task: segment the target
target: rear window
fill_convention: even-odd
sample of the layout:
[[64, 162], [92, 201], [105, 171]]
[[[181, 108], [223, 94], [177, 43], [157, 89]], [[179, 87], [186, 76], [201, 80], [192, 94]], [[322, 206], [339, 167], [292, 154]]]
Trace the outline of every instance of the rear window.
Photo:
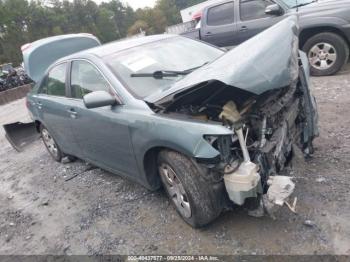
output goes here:
[[228, 2], [211, 8], [208, 10], [207, 19], [207, 24], [210, 26], [216, 26], [235, 23], [234, 22], [234, 3], [232, 2]]
[[53, 68], [49, 73], [47, 78], [42, 88], [40, 93], [44, 93], [48, 95], [57, 96], [65, 96], [65, 89], [66, 73], [67, 65], [66, 63], [62, 63]]

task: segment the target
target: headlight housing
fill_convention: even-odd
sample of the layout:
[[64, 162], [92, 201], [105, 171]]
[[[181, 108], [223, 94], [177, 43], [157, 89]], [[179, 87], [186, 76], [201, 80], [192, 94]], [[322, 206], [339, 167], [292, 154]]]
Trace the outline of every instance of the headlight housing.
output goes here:
[[231, 150], [232, 140], [232, 136], [230, 135], [204, 135], [204, 139], [212, 146], [218, 151], [220, 152], [220, 157], [222, 162], [223, 161], [225, 163], [229, 163], [232, 157]]

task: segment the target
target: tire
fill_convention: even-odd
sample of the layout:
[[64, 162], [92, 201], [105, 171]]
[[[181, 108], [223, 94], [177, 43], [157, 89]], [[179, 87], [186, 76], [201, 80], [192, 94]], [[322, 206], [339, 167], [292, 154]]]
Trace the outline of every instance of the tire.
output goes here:
[[[201, 227], [211, 222], [220, 215], [223, 210], [225, 191], [222, 183], [215, 184], [205, 180], [200, 173], [198, 168], [190, 159], [179, 153], [172, 151], [164, 150], [159, 153], [158, 158], [158, 168], [162, 183], [168, 196], [175, 207], [176, 211], [180, 214], [184, 221], [193, 227]], [[175, 187], [179, 188], [176, 191]], [[183, 203], [179, 204], [180, 200]], [[172, 184], [170, 180], [174, 181]], [[171, 186], [175, 184], [178, 186]]]
[[337, 34], [328, 32], [323, 32], [325, 33], [320, 33], [313, 36], [307, 40], [302, 49], [307, 55], [309, 59], [310, 65], [311, 74], [315, 76], [323, 76], [332, 75], [338, 72], [347, 62], [349, 58], [349, 48], [346, 42], [342, 37]]
[[67, 158], [69, 161], [70, 162], [75, 162], [77, 159], [77, 157], [70, 155], [66, 155], [64, 154]]
[[62, 154], [62, 158], [61, 162], [64, 164], [65, 164], [74, 162], [78, 159], [74, 156], [63, 153]]
[[40, 131], [41, 137], [46, 148], [54, 160], [58, 162], [61, 162], [63, 155], [63, 154], [53, 137], [51, 136], [49, 132], [46, 128], [45, 126], [41, 125], [40, 127]]

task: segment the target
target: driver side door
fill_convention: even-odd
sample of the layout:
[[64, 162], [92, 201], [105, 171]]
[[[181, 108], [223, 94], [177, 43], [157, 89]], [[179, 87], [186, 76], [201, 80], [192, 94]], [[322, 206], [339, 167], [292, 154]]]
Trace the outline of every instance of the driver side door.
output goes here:
[[139, 174], [136, 163], [129, 133], [129, 127], [122, 110], [123, 105], [107, 106], [91, 109], [86, 108], [83, 101], [83, 96], [91, 92], [98, 91], [106, 91], [115, 96], [115, 92], [97, 67], [90, 62], [83, 60], [76, 60], [71, 62], [70, 73], [70, 98], [71, 123], [73, 134], [84, 156], [85, 160], [89, 161], [105, 169], [120, 173], [127, 176], [133, 176]]
[[265, 10], [267, 6], [274, 4], [273, 0], [240, 0], [235, 2], [240, 6], [237, 8], [239, 11], [239, 21], [237, 22], [238, 38], [240, 43], [241, 43], [260, 33], [266, 29], [282, 20], [286, 17], [282, 8], [281, 7], [282, 15], [271, 15], [265, 14]]

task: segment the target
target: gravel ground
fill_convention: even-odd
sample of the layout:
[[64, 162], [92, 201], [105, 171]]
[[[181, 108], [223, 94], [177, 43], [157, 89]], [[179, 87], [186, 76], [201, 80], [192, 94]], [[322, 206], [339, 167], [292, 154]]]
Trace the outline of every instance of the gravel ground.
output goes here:
[[[168, 201], [163, 191], [151, 192], [118, 176], [99, 169], [92, 169], [84, 163], [79, 161], [65, 164], [53, 162], [40, 141], [33, 143], [22, 153], [15, 152], [4, 138], [4, 132], [0, 132], [0, 254], [184, 254], [350, 254], [350, 106], [350, 64], [344, 71], [336, 76], [313, 78], [313, 90], [318, 100], [320, 119], [320, 136], [315, 142], [315, 154], [313, 158], [285, 171], [296, 178], [297, 214], [293, 214], [286, 209], [281, 209], [275, 221], [268, 217], [260, 218], [249, 217], [243, 207], [225, 213], [213, 223], [202, 229], [193, 229], [183, 222]], [[0, 124], [12, 122], [25, 117], [24, 100], [0, 107]]]

